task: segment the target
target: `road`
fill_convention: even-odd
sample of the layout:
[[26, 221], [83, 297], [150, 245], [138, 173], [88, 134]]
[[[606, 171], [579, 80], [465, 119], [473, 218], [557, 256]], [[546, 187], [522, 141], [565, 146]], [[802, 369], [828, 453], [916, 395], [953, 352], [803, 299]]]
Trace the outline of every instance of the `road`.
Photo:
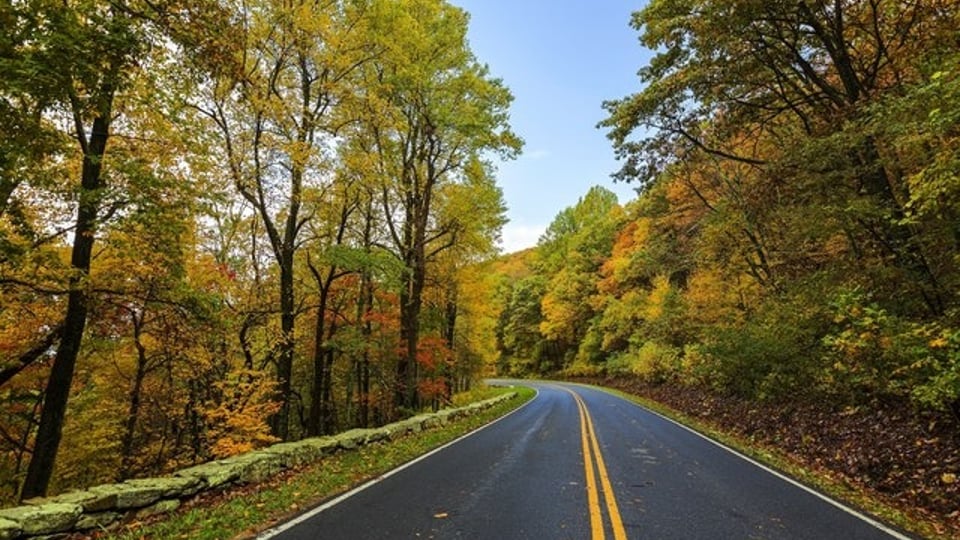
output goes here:
[[633, 403], [595, 389], [575, 385], [548, 383], [524, 383], [538, 388], [539, 395], [520, 410], [450, 446], [260, 537], [284, 540], [329, 539], [625, 539], [877, 539], [906, 538]]

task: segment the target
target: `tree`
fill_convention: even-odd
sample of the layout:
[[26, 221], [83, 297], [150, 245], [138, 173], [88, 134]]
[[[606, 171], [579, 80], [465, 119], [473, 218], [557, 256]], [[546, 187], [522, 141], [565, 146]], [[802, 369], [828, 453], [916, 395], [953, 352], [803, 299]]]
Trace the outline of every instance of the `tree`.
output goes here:
[[538, 243], [538, 251], [541, 257], [537, 270], [549, 281], [542, 303], [543, 320], [540, 325], [540, 331], [548, 339], [559, 345], [562, 357], [560, 361], [563, 366], [569, 365], [586, 334], [591, 319], [596, 315], [588, 300], [596, 291], [597, 277], [601, 264], [610, 254], [616, 232], [622, 218], [622, 211], [615, 194], [608, 190], [595, 186], [573, 206], [560, 212]]
[[320, 200], [329, 207], [318, 209], [313, 220], [314, 238], [320, 251], [316, 265], [308, 253], [307, 264], [318, 289], [317, 315], [314, 334], [313, 375], [311, 386], [311, 401], [307, 423], [307, 434], [315, 436], [331, 432], [337, 427], [332, 393], [333, 387], [333, 367], [337, 352], [333, 346], [332, 341], [338, 329], [338, 313], [331, 307], [335, 284], [344, 277], [364, 270], [363, 252], [350, 247], [348, 235], [353, 215], [364, 205], [363, 171], [351, 171], [340, 169], [334, 182]]
[[[490, 293], [489, 282], [476, 275], [478, 266], [496, 253], [496, 243], [505, 220], [505, 208], [500, 188], [496, 184], [491, 165], [480, 160], [474, 160], [464, 168], [463, 182], [442, 185], [437, 194], [437, 214], [440, 222], [457, 222], [459, 226], [454, 232], [454, 246], [438, 254], [433, 262], [427, 304], [435, 314], [435, 326], [452, 358], [450, 363], [438, 375], [442, 380], [445, 391], [443, 398], [447, 399], [459, 388], [470, 384], [470, 377], [478, 373], [482, 339], [471, 327], [482, 319], [478, 311], [488, 312], [490, 308], [487, 298], [474, 296]], [[468, 221], [460, 218], [466, 215], [472, 216]]]
[[[914, 57], [918, 54], [941, 55], [949, 46], [943, 38], [956, 24], [956, 13], [937, 0], [902, 3], [887, 1], [856, 2], [804, 1], [791, 3], [660, 0], [635, 14], [633, 22], [646, 46], [663, 51], [640, 73], [646, 90], [606, 105], [611, 117], [604, 121], [619, 156], [627, 161], [617, 177], [650, 182], [669, 162], [688, 159], [699, 153], [759, 170], [769, 183], [785, 178], [834, 176], [838, 180], [831, 188], [844, 200], [857, 199], [856, 211], [836, 218], [849, 220], [858, 247], [889, 258], [932, 316], [944, 313], [945, 294], [936, 263], [922, 248], [922, 230], [904, 222], [908, 186], [883, 162], [884, 144], [861, 129], [863, 114], [870, 101], [916, 76]], [[657, 130], [654, 136], [634, 141], [631, 136], [640, 126]]]
[[[177, 280], [160, 278], [163, 257], [181, 258], [189, 248], [182, 233], [192, 219], [195, 182], [187, 171], [195, 132], [179, 96], [190, 93], [194, 82], [171, 57], [181, 52], [173, 42], [164, 47], [150, 47], [155, 40], [169, 37], [161, 19], [169, 3], [110, 2], [72, 2], [61, 5], [40, 1], [4, 5], [0, 10], [11, 24], [11, 55], [8, 103], [31, 118], [31, 132], [22, 133], [38, 140], [27, 152], [2, 154], [0, 162], [11, 164], [13, 190], [4, 204], [18, 224], [15, 235], [2, 235], [14, 241], [0, 263], [5, 308], [19, 311], [35, 302], [59, 304], [65, 315], [52, 317], [49, 311], [31, 310], [42, 317], [44, 333], [11, 365], [4, 357], [3, 382], [17, 376], [32, 379], [50, 367], [30, 463], [21, 496], [25, 498], [46, 492], [55, 471], [68, 467], [80, 454], [62, 455], [64, 432], [77, 434], [73, 420], [87, 411], [87, 394], [66, 413], [71, 393], [92, 379], [74, 380], [78, 362], [88, 362], [100, 344], [126, 351], [125, 320], [143, 330], [158, 299], [151, 287], [160, 281], [175, 288]], [[117, 238], [139, 238], [123, 256], [114, 251]], [[144, 267], [158, 271], [157, 281], [134, 279]], [[127, 264], [128, 274], [93, 265], [95, 258], [114, 269]], [[134, 390], [131, 394], [130, 417], [138, 417]], [[138, 312], [134, 298], [151, 298], [141, 304], [151, 308]], [[67, 451], [74, 452], [81, 441], [66, 441]], [[90, 346], [100, 329], [106, 329], [106, 337]], [[114, 275], [114, 282], [100, 281], [103, 275]], [[178, 122], [183, 131], [174, 133], [170, 126]], [[144, 230], [156, 233], [150, 241]], [[29, 444], [31, 430], [22, 439]], [[138, 330], [134, 342], [145, 335]], [[5, 302], [17, 296], [16, 305]]]
[[295, 324], [299, 308], [296, 296], [295, 258], [302, 243], [300, 235], [310, 216], [301, 215], [306, 188], [322, 183], [331, 168], [327, 161], [326, 146], [346, 120], [334, 113], [348, 86], [345, 81], [364, 60], [366, 53], [349, 40], [356, 20], [363, 11], [363, 6], [333, 0], [317, 5], [305, 2], [284, 3], [265, 0], [255, 8], [256, 16], [239, 13], [248, 23], [241, 33], [242, 40], [236, 58], [227, 58], [227, 66], [213, 66], [210, 101], [201, 104], [218, 129], [226, 154], [226, 167], [239, 194], [252, 206], [264, 228], [279, 274], [280, 339], [277, 345], [276, 362], [281, 408], [273, 422], [274, 434], [286, 439], [289, 429], [295, 341]]
[[[346, 425], [373, 425], [396, 417], [398, 405], [416, 406], [418, 389], [445, 399], [451, 380], [466, 382], [480, 369], [476, 344], [484, 340], [469, 318], [482, 302], [482, 286], [463, 299], [466, 264], [489, 254], [503, 221], [502, 199], [486, 160], [491, 152], [511, 156], [520, 145], [506, 126], [510, 93], [477, 62], [465, 44], [466, 14], [439, 0], [330, 0], [326, 2], [74, 1], [29, 0], [0, 3], [0, 126], [9, 132], [0, 143], [0, 445], [3, 500], [170, 470], [305, 434], [327, 433]], [[311, 339], [297, 324], [316, 312]], [[404, 369], [404, 391], [396, 384], [398, 369]]]
[[413, 2], [383, 1], [371, 32], [384, 52], [375, 59], [368, 73], [370, 124], [384, 177], [380, 195], [393, 249], [405, 268], [404, 281], [400, 292], [402, 353], [397, 364], [396, 406], [410, 409], [417, 406], [417, 386], [416, 357], [420, 332], [420, 318], [428, 261], [455, 244], [458, 220], [439, 221], [435, 219], [435, 196], [441, 186], [462, 177], [464, 168], [484, 152], [497, 152], [509, 158], [520, 148], [520, 141], [507, 128], [507, 109], [512, 98], [502, 82], [491, 77], [486, 67], [480, 65], [469, 50], [466, 39], [467, 16], [463, 11], [440, 0], [418, 0]]
[[529, 373], [543, 373], [548, 367], [544, 361], [551, 347], [541, 334], [539, 329], [542, 318], [541, 306], [546, 287], [543, 276], [535, 275], [521, 279], [508, 288], [509, 294], [505, 299], [505, 303], [498, 317], [496, 329], [498, 342], [497, 346], [500, 353], [498, 368], [500, 372], [521, 375]]
[[135, 66], [134, 61], [145, 45], [139, 23], [124, 13], [120, 7], [91, 3], [65, 9], [53, 7], [45, 13], [49, 25], [39, 28], [35, 40], [36, 54], [50, 58], [70, 59], [67, 63], [49, 61], [42, 66], [47, 76], [56, 80], [62, 92], [53, 101], [72, 119], [72, 132], [82, 156], [77, 193], [78, 202], [74, 228], [66, 309], [59, 341], [44, 396], [44, 403], [32, 456], [21, 494], [22, 499], [45, 495], [61, 439], [64, 417], [75, 367], [87, 319], [89, 295], [86, 280], [90, 269], [94, 242], [102, 216], [105, 185], [104, 169], [107, 147], [115, 117], [114, 106], [117, 95], [124, 89]]

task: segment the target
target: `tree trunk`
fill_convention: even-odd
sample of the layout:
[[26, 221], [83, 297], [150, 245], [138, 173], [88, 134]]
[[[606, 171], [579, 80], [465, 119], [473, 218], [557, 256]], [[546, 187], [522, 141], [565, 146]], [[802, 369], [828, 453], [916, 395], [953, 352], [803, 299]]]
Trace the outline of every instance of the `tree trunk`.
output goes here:
[[[308, 421], [308, 433], [311, 437], [331, 433], [335, 428], [335, 418], [332, 395], [332, 371], [335, 358], [335, 351], [331, 350], [326, 344], [336, 332], [336, 324], [327, 325], [325, 319], [329, 297], [329, 291], [335, 277], [332, 269], [324, 281], [318, 280], [321, 289], [317, 323], [315, 329], [315, 347], [313, 360], [314, 376], [311, 392], [311, 403]], [[319, 278], [319, 274], [315, 273], [315, 277]]]
[[420, 328], [420, 316], [422, 305], [422, 293], [425, 282], [425, 267], [422, 245], [419, 250], [414, 248], [414, 255], [407, 265], [407, 276], [405, 285], [400, 296], [401, 311], [400, 316], [400, 334], [403, 351], [399, 360], [397, 374], [398, 386], [396, 398], [396, 405], [412, 411], [419, 406], [417, 353], [418, 349]]
[[419, 331], [417, 322], [418, 314], [413, 305], [412, 293], [408, 289], [412, 284], [408, 282], [400, 295], [400, 333], [401, 349], [397, 364], [395, 396], [395, 407], [400, 408], [413, 409], [414, 385], [413, 365], [415, 361], [417, 340]]
[[[320, 422], [322, 431], [326, 434], [335, 432], [337, 430], [336, 407], [333, 398], [332, 384], [333, 378], [333, 368], [336, 357], [336, 351], [328, 346], [325, 351], [323, 368], [324, 372], [324, 378], [321, 390], [321, 399]], [[336, 331], [336, 324], [331, 322], [328, 337], [329, 340]]]
[[[458, 297], [456, 284], [452, 282], [448, 289], [445, 307], [444, 339], [447, 347], [453, 357], [452, 361], [456, 359], [455, 346], [456, 324], [458, 316]], [[445, 380], [444, 379], [445, 391], [444, 398], [447, 403], [450, 403], [454, 389], [453, 384], [458, 378], [458, 370], [455, 365], [451, 364], [445, 368], [444, 372]]]
[[[89, 274], [96, 227], [99, 199], [99, 192], [102, 187], [101, 175], [103, 158], [109, 136], [111, 110], [113, 90], [104, 91], [105, 107], [93, 122], [89, 140], [85, 145], [81, 177], [81, 186], [71, 258], [72, 275], [69, 281], [69, 292], [63, 330], [44, 395], [44, 402], [32, 457], [21, 494], [21, 500], [42, 496], [46, 494], [60, 444], [65, 414], [76, 363], [87, 319], [88, 307], [87, 278]], [[84, 134], [78, 133], [83, 141]]]
[[295, 304], [293, 266], [293, 248], [284, 247], [280, 263], [280, 286], [281, 340], [277, 363], [278, 398], [281, 404], [280, 409], [271, 420], [271, 426], [273, 434], [283, 440], [287, 440], [289, 433], [290, 404], [292, 368], [294, 356]]
[[326, 326], [327, 300], [329, 296], [329, 290], [320, 279], [319, 274], [313, 273], [320, 288], [320, 303], [317, 307], [317, 323], [314, 329], [313, 372], [313, 383], [310, 394], [310, 413], [307, 420], [307, 434], [313, 437], [323, 434], [323, 389], [325, 382], [326, 371], [323, 366], [324, 352], [327, 347], [323, 344], [327, 334]]
[[[357, 311], [357, 320], [361, 327], [362, 342], [364, 343], [363, 351], [357, 365], [358, 398], [359, 404], [358, 410], [360, 427], [368, 427], [370, 423], [370, 347], [373, 329], [369, 315], [373, 308], [374, 295], [371, 271], [365, 267], [360, 274], [360, 287]], [[372, 198], [368, 200], [363, 237], [363, 246], [366, 253], [370, 254], [372, 245], [372, 226], [373, 212]]]
[[322, 435], [324, 431], [323, 420], [323, 389], [325, 385], [326, 370], [324, 368], [324, 360], [326, 332], [326, 314], [329, 295], [329, 286], [321, 279], [319, 273], [310, 265], [320, 289], [320, 293], [314, 338], [315, 344], [313, 359], [313, 365], [314, 375], [312, 383], [310, 408], [308, 418], [308, 435], [313, 436]]
[[945, 306], [943, 289], [932, 269], [927, 258], [915, 240], [916, 234], [909, 224], [904, 223], [906, 214], [890, 182], [888, 174], [882, 163], [875, 141], [868, 139], [862, 145], [854, 161], [866, 168], [867, 172], [860, 177], [861, 191], [874, 199], [888, 212], [889, 216], [864, 221], [863, 225], [880, 243], [882, 248], [892, 255], [895, 264], [910, 276], [931, 315], [942, 316]]
[[130, 392], [128, 410], [124, 431], [121, 440], [121, 467], [119, 475], [119, 480], [124, 480], [132, 476], [133, 460], [133, 451], [136, 429], [140, 414], [142, 386], [147, 372], [147, 361], [146, 351], [140, 339], [142, 323], [134, 313], [132, 317], [134, 326], [134, 340], [137, 351], [137, 365], [132, 388]]

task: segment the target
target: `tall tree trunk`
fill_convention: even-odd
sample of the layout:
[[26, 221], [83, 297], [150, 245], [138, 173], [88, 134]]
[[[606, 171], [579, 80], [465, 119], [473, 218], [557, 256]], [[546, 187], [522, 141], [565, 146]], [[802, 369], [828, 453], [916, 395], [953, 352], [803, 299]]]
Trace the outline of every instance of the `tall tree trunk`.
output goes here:
[[[308, 423], [308, 432], [314, 436], [321, 435], [331, 430], [335, 425], [333, 410], [332, 385], [332, 371], [335, 354], [326, 344], [331, 340], [336, 332], [336, 323], [332, 320], [327, 326], [326, 319], [332, 284], [347, 273], [339, 271], [337, 265], [331, 265], [323, 276], [307, 257], [307, 263], [320, 291], [317, 319], [315, 330], [315, 344], [313, 360], [314, 376], [311, 389], [312, 397]], [[341, 209], [338, 227], [335, 239], [335, 245], [339, 246], [343, 244], [349, 218], [355, 208], [352, 203], [345, 202]]]
[[[109, 135], [113, 88], [108, 85], [102, 94], [103, 102], [98, 116], [94, 119], [88, 142], [78, 122], [78, 137], [84, 152], [81, 176], [81, 185], [71, 257], [72, 274], [70, 278], [67, 307], [63, 325], [63, 330], [44, 395], [44, 402], [33, 452], [21, 494], [21, 500], [46, 495], [59, 447], [68, 399], [87, 319], [88, 307], [87, 279], [89, 274], [96, 230], [100, 191], [103, 186], [101, 176], [103, 159]], [[75, 111], [75, 115], [80, 118], [81, 111]]]
[[[444, 319], [444, 339], [447, 347], [453, 356], [456, 359], [455, 348], [456, 323], [458, 316], [458, 297], [457, 288], [455, 283], [451, 283], [448, 287], [446, 297]], [[445, 378], [444, 382], [445, 388], [444, 398], [447, 403], [450, 403], [454, 389], [453, 387], [454, 383], [458, 383], [458, 370], [455, 365], [448, 365], [444, 371]]]
[[323, 417], [324, 408], [323, 399], [323, 390], [326, 383], [325, 379], [327, 375], [324, 362], [326, 347], [325, 343], [326, 337], [326, 314], [329, 295], [329, 288], [316, 270], [310, 265], [320, 289], [319, 303], [314, 337], [315, 343], [313, 362], [314, 377], [312, 383], [310, 408], [308, 418], [308, 436], [318, 436], [324, 434]]
[[[320, 417], [321, 429], [326, 433], [334, 433], [338, 428], [337, 423], [336, 404], [333, 398], [333, 368], [336, 357], [336, 352], [333, 348], [327, 347], [325, 351], [323, 367], [324, 373], [324, 378], [321, 390], [321, 404]], [[331, 339], [336, 332], [336, 326], [335, 322], [331, 322], [327, 339]]]
[[317, 320], [315, 328], [315, 344], [313, 360], [314, 377], [311, 388], [312, 397], [308, 420], [308, 435], [317, 436], [330, 433], [335, 429], [335, 419], [332, 386], [332, 373], [336, 355], [334, 351], [327, 344], [333, 337], [337, 330], [337, 326], [333, 320], [327, 325], [326, 314], [329, 303], [329, 295], [333, 282], [337, 279], [338, 275], [335, 268], [330, 268], [325, 277], [321, 277], [320, 273], [313, 265], [308, 263], [320, 290]]
[[277, 362], [278, 397], [281, 405], [279, 410], [270, 421], [273, 434], [283, 440], [287, 440], [289, 433], [289, 424], [292, 368], [294, 356], [295, 304], [293, 270], [293, 250], [285, 247], [280, 266], [280, 284], [281, 340]]
[[397, 409], [411, 409], [413, 404], [411, 389], [413, 382], [413, 365], [415, 361], [418, 335], [418, 311], [415, 306], [414, 281], [415, 266], [414, 247], [415, 237], [414, 228], [415, 196], [410, 193], [413, 185], [407, 173], [405, 201], [405, 218], [403, 224], [403, 234], [400, 246], [404, 268], [402, 284], [399, 296], [400, 310], [400, 350], [397, 362], [394, 404]]
[[142, 322], [134, 312], [132, 317], [134, 328], [134, 341], [137, 352], [137, 362], [133, 385], [129, 397], [128, 412], [121, 441], [121, 466], [118, 479], [123, 480], [128, 478], [132, 475], [133, 463], [133, 451], [136, 429], [140, 414], [142, 386], [147, 372], [147, 361], [146, 350], [141, 341]]
[[413, 366], [415, 362], [418, 336], [419, 331], [417, 310], [412, 305], [414, 301], [412, 293], [408, 288], [413, 284], [408, 282], [400, 295], [400, 331], [401, 349], [397, 364], [395, 396], [395, 406], [399, 408], [412, 409], [415, 395]]
[[282, 238], [269, 220], [267, 202], [264, 198], [259, 199], [261, 217], [267, 226], [280, 271], [280, 296], [281, 340], [277, 363], [278, 398], [281, 406], [277, 414], [270, 420], [273, 434], [283, 440], [288, 440], [292, 389], [292, 370], [295, 353], [295, 330], [296, 312], [294, 272], [294, 260], [300, 223], [299, 218], [304, 170], [298, 166], [291, 172], [290, 203], [284, 225]]
[[414, 166], [404, 173], [407, 177], [407, 187], [402, 249], [405, 268], [404, 283], [400, 297], [400, 334], [403, 351], [398, 366], [397, 374], [398, 384], [396, 404], [409, 410], [416, 409], [420, 405], [418, 387], [419, 376], [417, 358], [420, 330], [420, 317], [422, 309], [422, 295], [426, 280], [426, 247], [433, 186], [436, 180], [431, 165], [422, 184]]
[[[357, 365], [357, 376], [359, 408], [359, 427], [368, 427], [370, 423], [370, 347], [373, 329], [369, 315], [373, 308], [374, 293], [373, 291], [372, 274], [369, 268], [364, 268], [361, 273], [360, 280], [360, 287], [357, 310], [357, 320], [361, 327], [362, 342], [364, 343], [363, 351]], [[372, 242], [373, 198], [369, 197], [367, 204], [363, 236], [363, 246], [366, 253], [371, 253]]]
[[417, 353], [419, 344], [420, 324], [420, 316], [422, 308], [422, 294], [425, 282], [425, 263], [422, 244], [412, 249], [412, 256], [408, 259], [406, 267], [406, 282], [400, 296], [400, 334], [403, 351], [399, 360], [397, 372], [398, 386], [396, 400], [398, 406], [411, 410], [415, 409], [419, 406]]

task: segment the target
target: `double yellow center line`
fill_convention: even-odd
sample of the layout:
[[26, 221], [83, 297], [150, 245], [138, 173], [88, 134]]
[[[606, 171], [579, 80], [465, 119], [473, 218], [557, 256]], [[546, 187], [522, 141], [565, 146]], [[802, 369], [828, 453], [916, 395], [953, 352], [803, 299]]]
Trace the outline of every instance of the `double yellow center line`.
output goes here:
[[570, 389], [561, 387], [572, 395], [578, 407], [580, 420], [582, 450], [584, 458], [584, 463], [592, 536], [592, 540], [605, 540], [605, 530], [598, 486], [598, 478], [607, 510], [615, 540], [626, 540], [627, 538], [614, 493], [596, 435], [591, 417], [585, 403], [579, 395]]

